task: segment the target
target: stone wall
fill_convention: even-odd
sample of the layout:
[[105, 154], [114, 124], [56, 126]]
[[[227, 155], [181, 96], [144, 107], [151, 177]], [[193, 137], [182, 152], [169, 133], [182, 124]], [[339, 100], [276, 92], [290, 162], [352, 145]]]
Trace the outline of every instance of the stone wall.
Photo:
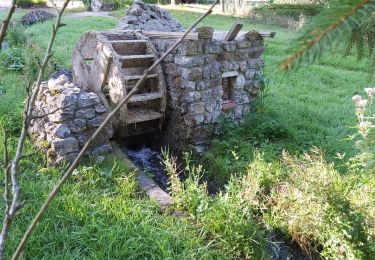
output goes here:
[[[178, 143], [180, 147], [185, 147], [187, 143], [198, 151], [206, 147], [213, 133], [219, 126], [220, 119], [225, 118], [231, 121], [239, 123], [250, 110], [252, 100], [259, 95], [259, 82], [264, 63], [261, 56], [264, 50], [262, 36], [256, 32], [249, 32], [236, 40], [228, 42], [213, 39], [203, 40], [186, 40], [179, 46], [175, 52], [167, 57], [162, 64], [168, 90], [168, 103], [169, 109], [166, 117], [169, 121], [167, 128], [168, 136], [172, 138], [174, 144]], [[224, 102], [223, 78], [232, 78], [232, 90], [230, 102]], [[152, 42], [161, 55], [174, 41], [158, 40]]]
[[[100, 101], [98, 96], [93, 92], [86, 91], [69, 82], [69, 78], [64, 74], [55, 79], [53, 78], [46, 82], [42, 83], [41, 88], [35, 106], [34, 113], [35, 119], [32, 120], [29, 132], [35, 145], [42, 149], [46, 154], [50, 165], [59, 164], [65, 161], [70, 163], [74, 160], [85, 143], [95, 130], [105, 118], [107, 114], [107, 110]], [[90, 154], [95, 155], [111, 152], [112, 147], [109, 141], [113, 134], [112, 126], [108, 126], [99, 137], [95, 140], [94, 144], [90, 149]]]

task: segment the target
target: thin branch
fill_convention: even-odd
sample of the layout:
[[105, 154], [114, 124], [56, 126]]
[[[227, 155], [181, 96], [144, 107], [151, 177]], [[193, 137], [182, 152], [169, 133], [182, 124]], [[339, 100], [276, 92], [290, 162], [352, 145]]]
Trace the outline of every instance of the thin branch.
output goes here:
[[[18, 173], [20, 162], [23, 157], [24, 144], [27, 137], [27, 130], [33, 115], [33, 110], [35, 103], [41, 84], [45, 70], [47, 66], [48, 62], [51, 57], [53, 44], [54, 44], [58, 29], [60, 26], [62, 15], [70, 0], [65, 0], [62, 8], [56, 20], [56, 23], [53, 27], [51, 36], [43, 61], [40, 66], [37, 80], [27, 98], [26, 106], [23, 119], [22, 128], [18, 143], [14, 157], [10, 164], [10, 175], [12, 190], [11, 197], [11, 203], [8, 212], [4, 217], [4, 221], [0, 235], [0, 259], [4, 259], [4, 249], [10, 226], [13, 221], [16, 214], [22, 206], [19, 200], [20, 194], [20, 187], [18, 181]], [[15, 259], [19, 258], [22, 252], [18, 251]]]
[[15, 12], [16, 6], [16, 0], [12, 0], [11, 5], [11, 6], [5, 19], [3, 20], [0, 31], [0, 50], [1, 48], [2, 44], [5, 38], [7, 30], [14, 12]]
[[157, 66], [183, 41], [187, 34], [191, 32], [193, 28], [197, 25], [206, 17], [211, 14], [214, 7], [218, 2], [218, 0], [216, 0], [214, 4], [208, 9], [206, 13], [196, 20], [190, 28], [182, 35], [180, 39], [176, 41], [174, 45], [169, 48], [150, 68], [145, 70], [145, 72], [143, 76], [132, 89], [116, 107], [108, 114], [106, 118], [86, 143], [80, 152], [67, 170], [50, 193], [31, 223], [24, 235], [15, 252], [12, 259], [18, 260], [30, 236], [48, 208], [51, 202], [55, 197], [60, 190], [63, 185], [71, 175], [78, 166], [82, 158], [90, 146], [91, 144], [116, 114], [128, 101], [143, 85], [149, 73]]
[[21, 157], [21, 159], [28, 158], [32, 156], [37, 154], [38, 153], [42, 150], [42, 148], [38, 148], [35, 152], [27, 154], [23, 154]]
[[63, 107], [57, 108], [47, 113], [41, 115], [33, 116], [30, 117], [31, 120], [36, 119], [44, 118], [60, 110], [70, 107], [70, 104], [69, 106], [65, 106]]
[[10, 168], [9, 161], [8, 140], [8, 134], [6, 129], [4, 126], [3, 131], [3, 151], [4, 155], [3, 162], [4, 182], [4, 191], [3, 198], [5, 205], [5, 213], [6, 215], [9, 209], [9, 172]]

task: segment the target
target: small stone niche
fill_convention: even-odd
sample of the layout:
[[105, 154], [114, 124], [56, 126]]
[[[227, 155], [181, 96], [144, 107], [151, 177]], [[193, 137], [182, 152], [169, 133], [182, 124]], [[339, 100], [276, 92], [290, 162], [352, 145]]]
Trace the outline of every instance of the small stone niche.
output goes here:
[[235, 71], [230, 71], [232, 72], [223, 73], [222, 78], [222, 83], [223, 93], [222, 104], [223, 110], [224, 112], [228, 111], [237, 107], [237, 103], [233, 102], [234, 95], [233, 90], [234, 92], [234, 87], [238, 73]]

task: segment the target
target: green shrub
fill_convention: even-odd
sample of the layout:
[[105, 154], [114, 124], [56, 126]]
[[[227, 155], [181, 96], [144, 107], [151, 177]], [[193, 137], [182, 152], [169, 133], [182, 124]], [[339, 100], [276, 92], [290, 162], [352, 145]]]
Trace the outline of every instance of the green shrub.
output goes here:
[[266, 259], [268, 256], [265, 249], [265, 237], [263, 233], [256, 224], [252, 209], [245, 201], [250, 201], [257, 194], [259, 186], [259, 179], [255, 176], [248, 176], [240, 181], [236, 178], [233, 178], [225, 190], [214, 197], [210, 197], [207, 192], [207, 184], [201, 180], [203, 172], [202, 166], [193, 166], [189, 153], [184, 155], [185, 161], [185, 171], [188, 176], [182, 183], [177, 172], [176, 161], [170, 158], [168, 153], [164, 153], [164, 163], [170, 177], [171, 191], [174, 204], [178, 210], [186, 210], [193, 218], [201, 229], [206, 233], [208, 237], [216, 242], [219, 251], [232, 258], [243, 259]]
[[24, 50], [22, 47], [12, 47], [2, 50], [0, 50], [0, 67], [4, 69], [16, 71], [21, 71], [25, 65]]
[[20, 6], [25, 7], [29, 7], [35, 5], [45, 5], [47, 4], [47, 0], [17, 0], [17, 5]]
[[[265, 199], [268, 203], [269, 214], [265, 214], [265, 221], [276, 230], [280, 230], [292, 240], [297, 242], [307, 253], [316, 253], [327, 259], [368, 259], [375, 253], [373, 245], [375, 239], [371, 234], [373, 229], [365, 219], [363, 213], [355, 209], [349, 197], [353, 182], [350, 178], [346, 178], [335, 171], [332, 164], [328, 164], [324, 161], [322, 153], [315, 149], [310, 154], [306, 154], [301, 158], [297, 158], [284, 153], [282, 159], [284, 177], [272, 190], [270, 196]], [[363, 198], [371, 195], [364, 193], [364, 186], [359, 186], [356, 193]], [[373, 190], [371, 196], [375, 196]]]

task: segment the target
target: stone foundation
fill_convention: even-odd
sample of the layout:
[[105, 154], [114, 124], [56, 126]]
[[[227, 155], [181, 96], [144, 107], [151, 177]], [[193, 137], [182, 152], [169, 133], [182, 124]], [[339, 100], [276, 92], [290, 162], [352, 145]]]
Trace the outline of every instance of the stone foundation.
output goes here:
[[[35, 106], [34, 113], [35, 119], [32, 120], [29, 132], [34, 143], [37, 146], [45, 152], [47, 156], [49, 164], [54, 165], [59, 164], [65, 161], [70, 163], [74, 160], [85, 143], [105, 118], [108, 112], [95, 93], [86, 91], [69, 82], [68, 77], [64, 74], [55, 79], [51, 79], [47, 82], [42, 83], [40, 91]], [[113, 134], [112, 126], [110, 124], [95, 141], [90, 149], [89, 154], [96, 155], [112, 152], [112, 146], [109, 141]]]

